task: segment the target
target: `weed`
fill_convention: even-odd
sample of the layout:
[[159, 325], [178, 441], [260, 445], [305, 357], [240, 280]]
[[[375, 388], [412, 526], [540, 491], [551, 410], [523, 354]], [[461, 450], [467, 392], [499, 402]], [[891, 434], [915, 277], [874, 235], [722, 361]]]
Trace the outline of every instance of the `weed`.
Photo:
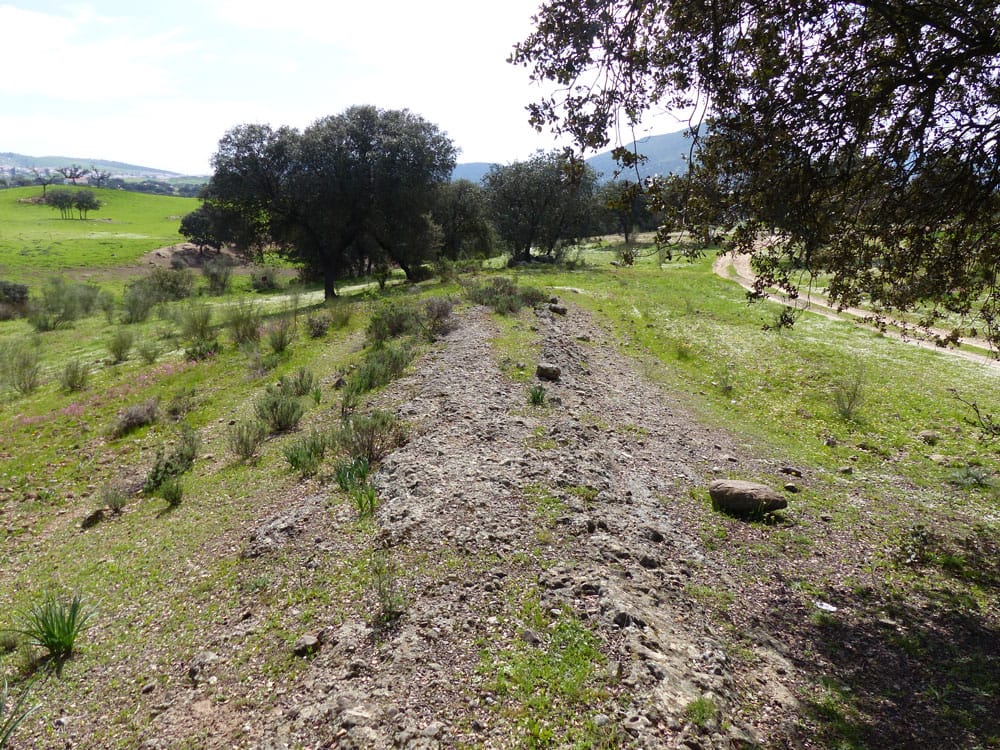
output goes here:
[[294, 338], [296, 323], [294, 317], [281, 317], [272, 322], [266, 329], [266, 340], [272, 352], [278, 356], [286, 352]]
[[428, 338], [433, 340], [454, 330], [457, 324], [453, 314], [454, 303], [451, 299], [444, 297], [433, 297], [426, 300], [424, 307], [424, 316], [426, 320], [426, 330]]
[[865, 368], [859, 364], [852, 376], [841, 379], [834, 383], [831, 390], [836, 414], [845, 421], [856, 421], [859, 415], [858, 413], [865, 400], [866, 380]]
[[230, 451], [236, 455], [240, 461], [249, 461], [255, 457], [260, 447], [268, 435], [268, 429], [264, 423], [256, 419], [237, 421], [230, 428], [227, 434], [227, 443]]
[[68, 392], [77, 392], [85, 389], [89, 380], [90, 373], [88, 368], [80, 359], [73, 359], [66, 362], [60, 374], [60, 383], [63, 389]]
[[127, 360], [133, 345], [134, 338], [132, 332], [126, 328], [120, 327], [115, 332], [107, 344], [107, 348], [112, 357], [113, 364], [118, 364]]
[[535, 406], [540, 406], [544, 405], [546, 397], [546, 391], [543, 385], [537, 384], [530, 389], [529, 396], [529, 402]]
[[27, 638], [28, 644], [44, 648], [50, 658], [58, 662], [66, 659], [72, 654], [78, 637], [86, 627], [93, 612], [84, 609], [79, 594], [74, 595], [70, 602], [50, 594], [24, 612], [20, 613], [21, 627], [18, 631]]
[[160, 412], [158, 399], [152, 398], [121, 410], [118, 414], [115, 422], [110, 431], [111, 437], [117, 439], [141, 427], [155, 423], [159, 418]]
[[196, 390], [192, 387], [188, 387], [180, 390], [173, 394], [165, 409], [166, 413], [171, 420], [178, 421], [195, 408], [196, 402]]
[[298, 399], [288, 390], [279, 386], [270, 386], [266, 388], [264, 395], [255, 403], [255, 413], [258, 419], [267, 425], [272, 433], [285, 432], [296, 427], [304, 412], [304, 408]]
[[189, 304], [179, 312], [179, 322], [182, 336], [189, 340], [185, 351], [186, 358], [193, 360], [202, 360], [214, 355], [220, 350], [212, 326], [212, 308], [206, 304]]
[[541, 303], [547, 296], [539, 290], [529, 287], [520, 287], [509, 277], [498, 276], [485, 283], [465, 285], [465, 292], [472, 303], [491, 307], [495, 312], [506, 315], [514, 313], [526, 306], [533, 306]]
[[962, 489], [987, 489], [993, 487], [994, 483], [991, 473], [978, 466], [968, 465], [951, 471], [948, 482]]
[[684, 711], [686, 717], [696, 726], [703, 728], [707, 727], [717, 719], [717, 707], [712, 699], [704, 696], [693, 700], [686, 705]]
[[405, 609], [405, 599], [399, 587], [398, 570], [388, 550], [373, 550], [369, 560], [369, 571], [371, 586], [376, 596], [378, 607], [378, 612], [375, 618], [375, 624], [384, 627], [391, 625], [401, 617]]
[[362, 456], [347, 460], [343, 460], [337, 463], [335, 470], [335, 478], [341, 490], [345, 492], [349, 492], [364, 484], [370, 473], [370, 466], [368, 460]]
[[406, 430], [393, 413], [385, 410], [377, 410], [365, 415], [352, 415], [333, 433], [332, 442], [341, 452], [355, 459], [362, 458], [370, 465], [374, 464], [390, 452], [404, 443], [406, 439]]
[[359, 520], [364, 521], [373, 517], [378, 505], [378, 497], [375, 489], [371, 486], [367, 484], [361, 484], [351, 489], [351, 498], [358, 515]]
[[690, 343], [687, 339], [674, 339], [672, 343], [674, 356], [679, 362], [686, 362], [690, 361], [695, 357], [696, 351], [694, 345]]
[[309, 434], [285, 447], [284, 452], [285, 457], [292, 469], [297, 471], [303, 476], [309, 476], [316, 473], [325, 455], [327, 447], [327, 441], [323, 434], [313, 429]]
[[719, 390], [721, 394], [728, 397], [732, 395], [735, 389], [733, 365], [728, 361], [722, 363], [716, 368], [712, 385]]
[[402, 373], [413, 358], [413, 350], [404, 343], [388, 343], [382, 346], [370, 350], [349, 378], [344, 393], [362, 394], [385, 385]]
[[6, 678], [4, 678], [2, 688], [0, 692], [0, 750], [10, 747], [14, 733], [20, 725], [38, 707], [24, 708], [28, 697], [30, 685], [25, 685], [18, 700], [12, 700]]
[[98, 295], [96, 302], [97, 308], [104, 313], [106, 321], [109, 325], [113, 323], [117, 305], [114, 295], [110, 292], [106, 290], [101, 290]]
[[259, 306], [246, 300], [242, 300], [237, 303], [229, 306], [226, 311], [225, 316], [226, 325], [233, 343], [239, 346], [256, 343], [260, 337], [261, 314]]
[[263, 267], [257, 267], [251, 270], [250, 277], [251, 286], [255, 291], [264, 292], [277, 290], [279, 287], [277, 269], [265, 266]]
[[23, 396], [31, 395], [41, 384], [42, 376], [41, 358], [39, 348], [34, 343], [24, 339], [16, 339], [1, 345], [0, 350], [0, 370], [4, 380], [14, 391]]
[[352, 311], [349, 305], [342, 303], [329, 306], [330, 324], [335, 330], [339, 330], [345, 328], [349, 323], [352, 316]]
[[134, 282], [126, 287], [123, 297], [121, 321], [125, 324], [138, 324], [147, 320], [152, 309], [157, 301], [149, 295], [143, 285]]

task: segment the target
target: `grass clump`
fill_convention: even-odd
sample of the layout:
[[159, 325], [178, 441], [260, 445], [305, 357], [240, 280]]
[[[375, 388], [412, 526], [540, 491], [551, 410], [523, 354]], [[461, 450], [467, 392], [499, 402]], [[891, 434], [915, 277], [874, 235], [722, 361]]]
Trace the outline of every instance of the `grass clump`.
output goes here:
[[345, 419], [332, 436], [332, 444], [345, 454], [354, 459], [364, 459], [369, 466], [375, 464], [394, 449], [404, 444], [407, 437], [406, 430], [393, 413], [385, 410], [377, 410], [365, 415], [352, 415]]
[[361, 484], [350, 491], [351, 498], [358, 515], [359, 520], [364, 521], [373, 517], [378, 505], [378, 497], [375, 488], [368, 484]]
[[35, 708], [25, 708], [29, 693], [28, 685], [24, 687], [19, 698], [13, 701], [6, 678], [4, 678], [0, 695], [0, 750], [11, 747], [11, 741], [17, 728], [30, 714], [34, 712]]
[[412, 360], [414, 355], [413, 349], [404, 342], [390, 342], [379, 347], [370, 349], [349, 378], [345, 387], [345, 394], [357, 395], [365, 393], [386, 385], [395, 378], [401, 375]]
[[179, 322], [182, 335], [189, 341], [184, 351], [187, 358], [193, 360], [203, 360], [216, 354], [220, 348], [212, 324], [212, 308], [206, 304], [188, 304], [179, 314]]
[[863, 366], [859, 366], [852, 375], [839, 380], [833, 384], [831, 391], [836, 414], [843, 420], [849, 422], [857, 421], [860, 410], [865, 401], [866, 381], [866, 374]]
[[66, 392], [76, 392], [84, 390], [88, 383], [90, 374], [89, 369], [80, 359], [73, 359], [66, 362], [59, 376], [60, 385]]
[[239, 421], [232, 425], [227, 434], [227, 444], [231, 452], [240, 460], [246, 462], [256, 457], [260, 447], [268, 435], [268, 428], [263, 422], [257, 419], [248, 419]]
[[112, 513], [116, 515], [120, 515], [126, 506], [128, 497], [126, 491], [121, 486], [115, 485], [106, 485], [100, 492], [101, 507], [106, 508]]
[[115, 439], [120, 438], [140, 428], [154, 423], [158, 420], [160, 415], [159, 400], [155, 398], [150, 398], [138, 404], [133, 405], [122, 410], [118, 414], [116, 420], [110, 431], [111, 437]]
[[422, 313], [416, 304], [409, 302], [404, 303], [392, 301], [381, 304], [372, 312], [366, 332], [366, 336], [369, 343], [377, 346], [383, 344], [391, 339], [406, 336], [418, 336], [424, 331], [424, 323]]
[[50, 595], [20, 614], [21, 626], [18, 632], [26, 637], [29, 645], [41, 647], [46, 650], [48, 657], [58, 662], [67, 659], [73, 652], [80, 633], [86, 628], [92, 612], [84, 608], [79, 594], [74, 595], [70, 601]]
[[378, 609], [374, 619], [377, 626], [386, 627], [397, 621], [405, 611], [405, 597], [400, 589], [398, 568], [387, 549], [373, 550], [369, 559], [369, 571], [371, 586], [377, 601]]
[[704, 696], [693, 700], [686, 705], [684, 711], [686, 717], [696, 726], [704, 728], [713, 723], [717, 715], [717, 707], [712, 699]]
[[544, 405], [546, 397], [546, 391], [543, 385], [537, 384], [529, 390], [529, 401], [532, 406], [540, 406]]
[[287, 377], [283, 377], [279, 379], [279, 387], [290, 393], [296, 397], [301, 397], [306, 395], [312, 393], [316, 386], [316, 379], [314, 374], [309, 370], [305, 368], [299, 368], [294, 375]]
[[293, 340], [295, 335], [296, 323], [294, 317], [280, 317], [267, 327], [265, 336], [268, 345], [274, 354], [279, 355], [285, 353]]
[[334, 474], [338, 485], [343, 492], [350, 492], [365, 484], [370, 473], [371, 468], [367, 458], [360, 456], [349, 460], [342, 460], [337, 463]]
[[255, 413], [258, 419], [266, 425], [272, 433], [285, 432], [295, 428], [298, 424], [304, 412], [304, 408], [299, 400], [289, 389], [282, 387], [280, 383], [276, 386], [268, 385], [264, 394], [255, 405]]
[[284, 452], [285, 457], [292, 469], [299, 472], [303, 477], [315, 474], [325, 455], [327, 447], [327, 438], [320, 432], [313, 429], [309, 434], [285, 447]]
[[331, 325], [331, 317], [329, 312], [321, 311], [321, 312], [310, 314], [306, 319], [306, 327], [309, 337], [316, 339], [324, 337], [327, 333]]

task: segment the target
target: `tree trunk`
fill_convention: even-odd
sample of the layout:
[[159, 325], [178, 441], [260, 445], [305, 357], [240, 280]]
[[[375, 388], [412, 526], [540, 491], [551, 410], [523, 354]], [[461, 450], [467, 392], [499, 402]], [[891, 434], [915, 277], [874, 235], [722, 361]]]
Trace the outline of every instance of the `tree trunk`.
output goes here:
[[324, 280], [324, 300], [330, 300], [336, 298], [335, 277], [332, 267], [330, 265], [326, 265], [323, 272]]

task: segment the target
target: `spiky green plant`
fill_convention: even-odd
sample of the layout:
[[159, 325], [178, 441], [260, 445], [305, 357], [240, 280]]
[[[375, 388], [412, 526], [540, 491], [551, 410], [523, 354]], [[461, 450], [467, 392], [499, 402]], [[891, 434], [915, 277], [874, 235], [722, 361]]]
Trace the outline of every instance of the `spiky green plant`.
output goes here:
[[42, 601], [35, 604], [21, 614], [22, 627], [18, 631], [27, 638], [29, 644], [44, 648], [52, 659], [59, 661], [65, 660], [72, 654], [78, 637], [85, 628], [92, 615], [91, 611], [84, 608], [80, 595], [76, 593], [70, 601], [49, 594]]
[[14, 733], [18, 727], [38, 707], [24, 708], [29, 694], [30, 684], [26, 684], [17, 700], [12, 702], [7, 681], [4, 677], [2, 689], [0, 693], [0, 750], [4, 750], [9, 747]]

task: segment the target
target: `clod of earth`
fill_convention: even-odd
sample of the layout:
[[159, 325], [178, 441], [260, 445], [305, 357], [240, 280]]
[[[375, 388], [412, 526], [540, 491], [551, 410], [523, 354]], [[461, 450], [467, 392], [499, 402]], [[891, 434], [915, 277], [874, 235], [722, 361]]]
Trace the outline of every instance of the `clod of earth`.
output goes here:
[[709, 493], [715, 507], [728, 512], [740, 514], [773, 512], [787, 507], [787, 501], [782, 495], [769, 486], [740, 480], [715, 480], [709, 484]]

